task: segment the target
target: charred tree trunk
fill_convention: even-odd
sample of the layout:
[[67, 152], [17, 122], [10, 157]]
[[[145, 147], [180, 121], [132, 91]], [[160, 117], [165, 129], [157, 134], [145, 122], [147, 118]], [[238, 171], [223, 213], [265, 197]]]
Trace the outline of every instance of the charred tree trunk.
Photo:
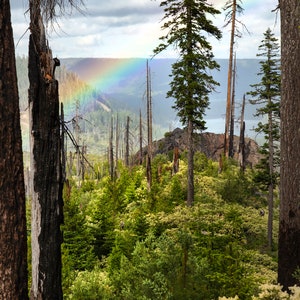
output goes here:
[[66, 157], [65, 140], [65, 129], [64, 124], [65, 126], [64, 115], [64, 107], [62, 102], [61, 105], [61, 120], [60, 118], [61, 126], [61, 156], [62, 174], [62, 182], [64, 183], [66, 179]]
[[175, 148], [174, 146], [173, 157], [173, 165], [172, 174], [174, 174], [178, 173], [179, 169], [179, 149], [177, 145]]
[[115, 179], [114, 178], [114, 165], [113, 148], [113, 117], [111, 117], [110, 131], [109, 144], [109, 169], [111, 180]]
[[32, 234], [31, 238], [32, 252], [32, 276], [31, 299], [62, 299], [61, 274], [61, 247], [62, 237], [60, 229], [63, 219], [62, 206], [63, 208], [62, 191], [61, 168], [61, 148], [58, 91], [58, 82], [54, 79], [52, 74], [53, 64], [51, 51], [48, 47], [38, 1], [30, 1], [31, 33], [29, 47], [29, 79], [30, 83], [29, 94], [29, 100], [31, 135], [31, 170], [33, 174], [32, 217], [31, 223], [32, 225]]
[[127, 116], [126, 129], [125, 138], [126, 140], [125, 145], [126, 143], [125, 156], [125, 164], [128, 168], [129, 164], [129, 128], [130, 120], [129, 116]]
[[299, 285], [300, 281], [293, 276], [294, 271], [300, 268], [300, 197], [299, 189], [300, 181], [299, 153], [300, 145], [300, 133], [299, 129], [300, 111], [300, 78], [299, 74], [300, 56], [300, 4], [299, 0], [280, 0], [281, 24], [281, 70], [282, 74], [281, 99], [281, 163], [280, 186], [280, 213], [279, 236], [278, 267], [278, 280], [285, 290], [290, 286], [295, 284]]
[[85, 156], [87, 152], [87, 147], [83, 142], [82, 146], [81, 155], [81, 175], [82, 183], [85, 179]]
[[229, 144], [229, 157], [233, 158], [234, 156], [234, 120], [235, 102], [235, 88], [236, 70], [236, 57], [234, 54], [234, 64], [232, 76], [232, 92], [231, 99], [230, 118], [230, 125]]
[[147, 121], [148, 139], [147, 160], [146, 166], [147, 176], [148, 190], [150, 190], [152, 185], [152, 166], [151, 168], [152, 162], [152, 104], [151, 91], [150, 70], [148, 64], [148, 59], [147, 61], [147, 88], [146, 92], [147, 96]]
[[224, 142], [224, 153], [227, 158], [229, 155], [229, 131], [230, 125], [231, 103], [231, 94], [232, 84], [233, 54], [233, 50], [235, 35], [235, 29], [236, 15], [237, 5], [236, 0], [233, 0], [232, 9], [231, 30], [230, 50], [229, 57], [228, 73], [227, 84], [227, 92], [226, 113], [225, 127]]
[[[188, 207], [192, 207], [194, 200], [194, 125], [192, 119], [192, 115], [191, 117], [192, 112], [189, 113], [187, 124], [187, 128], [188, 150], [188, 156], [187, 185], [187, 199], [186, 203]], [[193, 70], [193, 62], [191, 58], [193, 57], [192, 52], [192, 46], [193, 42], [192, 35], [192, 12], [191, 7], [187, 6], [187, 51], [189, 58], [187, 62], [187, 67]], [[191, 104], [193, 97], [193, 93], [191, 87], [194, 83], [194, 79], [192, 74], [188, 74], [187, 79], [187, 104], [185, 105]]]
[[194, 199], [194, 150], [193, 131], [193, 125], [191, 120], [189, 120], [188, 123], [188, 148], [189, 146], [188, 153], [188, 180], [187, 199], [187, 206], [191, 207], [193, 205]]
[[240, 131], [239, 146], [238, 157], [240, 168], [240, 169], [243, 173], [245, 170], [245, 124], [244, 120], [245, 102], [245, 96], [244, 94], [243, 98], [241, 114], [240, 127]]
[[74, 127], [75, 135], [75, 139], [76, 157], [76, 174], [79, 185], [80, 183], [80, 175], [82, 170], [81, 170], [80, 151], [80, 144], [81, 140], [80, 135], [80, 131], [79, 118], [80, 120], [79, 112], [80, 104], [78, 98], [76, 101], [76, 112], [73, 125]]
[[[273, 244], [273, 205], [274, 199], [273, 201], [274, 195], [273, 197], [274, 185], [274, 151], [273, 130], [273, 115], [272, 111], [269, 111], [268, 115], [269, 137], [269, 172], [270, 180], [268, 188], [268, 235], [267, 233], [268, 241], [268, 245], [271, 251]], [[271, 105], [272, 103], [271, 99], [269, 99], [268, 104]]]
[[115, 148], [116, 148], [115, 153], [115, 160], [116, 172], [118, 167], [119, 153], [119, 146], [120, 134], [119, 117], [117, 113], [116, 124], [116, 130], [114, 131], [116, 131], [115, 135], [116, 133]]
[[17, 300], [28, 299], [27, 266], [27, 243], [24, 178], [23, 167], [22, 145], [20, 123], [19, 101], [15, 60], [15, 54], [12, 29], [11, 25], [10, 4], [8, 0], [3, 0], [0, 6], [0, 104], [0, 207], [0, 218], [1, 222], [0, 231], [0, 299], [15, 299]]
[[139, 164], [142, 165], [143, 161], [143, 137], [142, 120], [142, 116], [141, 111], [140, 109], [140, 113], [139, 130]]

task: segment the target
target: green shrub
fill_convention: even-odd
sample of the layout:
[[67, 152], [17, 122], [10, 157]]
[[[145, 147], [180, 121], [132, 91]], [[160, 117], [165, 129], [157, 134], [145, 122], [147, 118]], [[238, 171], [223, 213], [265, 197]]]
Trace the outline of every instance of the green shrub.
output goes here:
[[97, 268], [91, 271], [84, 271], [78, 272], [76, 277], [70, 289], [70, 293], [67, 295], [66, 299], [82, 300], [93, 300], [110, 299], [114, 299], [111, 288], [109, 279], [106, 273]]

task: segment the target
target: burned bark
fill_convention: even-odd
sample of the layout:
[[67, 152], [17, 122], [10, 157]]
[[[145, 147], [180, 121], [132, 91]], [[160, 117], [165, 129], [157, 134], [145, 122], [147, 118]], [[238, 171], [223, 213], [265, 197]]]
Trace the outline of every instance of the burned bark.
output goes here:
[[126, 126], [125, 139], [125, 164], [128, 168], [129, 164], [129, 130], [130, 122], [130, 118], [131, 117], [127, 116]]
[[238, 159], [240, 167], [240, 169], [243, 173], [245, 170], [245, 129], [244, 113], [245, 111], [245, 96], [244, 94], [243, 99], [241, 112], [240, 123], [240, 133], [239, 142], [238, 155]]
[[1, 222], [0, 231], [0, 299], [28, 299], [27, 266], [27, 238], [26, 227], [25, 194], [22, 148], [19, 103], [13, 36], [11, 24], [10, 5], [8, 0], [1, 1], [0, 12], [0, 121], [0, 218]]
[[62, 238], [60, 228], [63, 218], [62, 208], [63, 204], [62, 195], [61, 148], [58, 89], [58, 82], [52, 77], [53, 63], [51, 51], [48, 46], [45, 36], [43, 23], [38, 3], [33, 0], [30, 4], [31, 25], [30, 23], [31, 33], [29, 47], [29, 79], [30, 83], [29, 94], [29, 100], [31, 135], [31, 167], [33, 182], [32, 207], [32, 233], [31, 237], [32, 253], [32, 274], [31, 299], [62, 299], [61, 274], [61, 246]]
[[300, 284], [299, 278], [294, 278], [294, 272], [300, 268], [300, 195], [299, 191], [300, 177], [299, 159], [300, 139], [299, 123], [300, 115], [300, 78], [299, 74], [300, 56], [300, 4], [299, 0], [280, 0], [281, 24], [281, 70], [282, 74], [281, 97], [281, 170], [280, 179], [280, 214], [279, 237], [278, 262], [278, 280], [285, 290], [290, 286], [296, 284]]

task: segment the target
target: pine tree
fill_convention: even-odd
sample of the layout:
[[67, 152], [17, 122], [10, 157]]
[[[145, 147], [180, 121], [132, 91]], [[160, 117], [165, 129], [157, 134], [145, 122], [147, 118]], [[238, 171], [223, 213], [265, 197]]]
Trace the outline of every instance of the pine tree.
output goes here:
[[280, 83], [281, 79], [280, 70], [279, 49], [278, 40], [269, 28], [264, 34], [264, 39], [259, 47], [259, 52], [256, 56], [264, 58], [260, 63], [260, 70], [257, 75], [261, 77], [261, 82], [250, 86], [254, 89], [249, 93], [253, 97], [250, 101], [251, 104], [259, 105], [256, 111], [256, 116], [262, 117], [264, 121], [259, 122], [255, 131], [264, 134], [265, 141], [260, 150], [263, 157], [257, 167], [257, 172], [255, 178], [257, 182], [262, 183], [263, 187], [268, 192], [268, 243], [270, 248], [272, 247], [273, 215], [273, 191], [277, 184], [279, 175], [277, 170], [279, 166], [279, 150], [280, 126], [279, 122], [280, 110]]
[[179, 54], [179, 60], [172, 65], [172, 75], [173, 79], [170, 85], [170, 90], [167, 94], [167, 97], [172, 97], [176, 100], [173, 108], [177, 110], [181, 122], [187, 127], [188, 135], [188, 182], [187, 205], [192, 206], [194, 199], [194, 171], [193, 160], [194, 156], [193, 143], [193, 134], [194, 130], [202, 130], [206, 129], [204, 120], [205, 110], [209, 104], [209, 94], [218, 83], [208, 73], [208, 71], [219, 67], [213, 57], [212, 48], [210, 44], [203, 35], [203, 31], [219, 39], [221, 38], [221, 33], [219, 29], [213, 25], [212, 21], [207, 19], [207, 15], [214, 15], [220, 12], [204, 0], [167, 0], [161, 2], [160, 6], [164, 8], [165, 15], [162, 29], [169, 31], [166, 35], [161, 37], [162, 43], [153, 51], [156, 55], [171, 45], [175, 46]]

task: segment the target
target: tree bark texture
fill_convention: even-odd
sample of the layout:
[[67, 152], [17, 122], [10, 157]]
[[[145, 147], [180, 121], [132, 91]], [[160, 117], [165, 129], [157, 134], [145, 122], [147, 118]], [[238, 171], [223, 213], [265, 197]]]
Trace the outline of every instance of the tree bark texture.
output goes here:
[[[268, 235], [267, 233], [268, 239], [268, 245], [271, 251], [273, 244], [273, 219], [274, 193], [273, 195], [274, 187], [274, 151], [273, 130], [273, 115], [272, 111], [269, 111], [268, 116], [269, 138], [269, 174], [271, 181], [269, 182], [268, 191]], [[268, 103], [271, 107], [272, 100], [271, 102], [271, 98], [268, 99]]]
[[230, 119], [229, 142], [229, 157], [233, 158], [234, 156], [234, 126], [235, 108], [235, 89], [236, 71], [236, 55], [234, 55], [234, 64], [232, 74], [232, 85], [231, 98], [230, 115]]
[[238, 155], [238, 159], [240, 167], [240, 169], [243, 173], [245, 170], [245, 123], [244, 119], [245, 103], [245, 96], [244, 94], [243, 99], [241, 112], [240, 123], [240, 131], [239, 144]]
[[142, 120], [142, 116], [141, 111], [140, 109], [139, 122], [139, 164], [142, 165], [143, 161], [143, 137]]
[[127, 116], [126, 126], [125, 141], [126, 139], [125, 146], [126, 146], [125, 153], [125, 164], [128, 168], [129, 164], [129, 130], [130, 122], [130, 118], [131, 117]]
[[281, 70], [282, 74], [281, 115], [281, 163], [280, 186], [280, 214], [279, 237], [278, 266], [278, 281], [285, 289], [295, 284], [300, 284], [300, 282], [294, 278], [293, 274], [297, 268], [300, 268], [300, 160], [299, 156], [300, 142], [300, 131], [299, 127], [300, 113], [300, 27], [300, 0], [280, 0], [281, 22]]
[[39, 4], [35, 1], [30, 2], [31, 23], [30, 27], [31, 31], [29, 47], [29, 79], [30, 83], [29, 94], [29, 100], [31, 135], [31, 170], [33, 174], [32, 217], [31, 221], [32, 225], [31, 246], [32, 244], [32, 274], [31, 299], [62, 299], [61, 274], [61, 245], [62, 239], [60, 227], [63, 220], [62, 203], [61, 145], [60, 130], [58, 88], [58, 82], [54, 79], [53, 68], [53, 63], [51, 51], [48, 47], [45, 36], [43, 23], [39, 9]]
[[232, 9], [231, 31], [230, 47], [229, 60], [228, 70], [227, 87], [227, 91], [226, 112], [225, 128], [224, 141], [224, 153], [226, 157], [229, 157], [229, 138], [231, 107], [232, 86], [233, 66], [233, 50], [235, 34], [235, 30], [236, 14], [237, 5], [236, 0], [233, 0]]
[[113, 117], [111, 117], [110, 131], [109, 142], [109, 167], [111, 180], [114, 180], [114, 163], [113, 146]]
[[[192, 207], [194, 200], [194, 135], [194, 126], [191, 115], [189, 115], [187, 123], [188, 143], [188, 168], [187, 181], [188, 185], [187, 190], [187, 199], [186, 203], [188, 207]], [[193, 42], [192, 37], [192, 14], [191, 7], [187, 5], [187, 51], [190, 57], [192, 57], [192, 46]], [[190, 73], [187, 77], [187, 101], [192, 102], [193, 97], [193, 93], [191, 87], [193, 84], [193, 79]], [[190, 58], [187, 64], [188, 64], [188, 68], [192, 69], [193, 62]]]
[[0, 7], [0, 300], [13, 299], [28, 299], [27, 266], [27, 243], [24, 178], [23, 167], [22, 147], [19, 104], [13, 35], [11, 23], [10, 6], [9, 0], [2, 0]]
[[187, 179], [188, 183], [187, 196], [187, 206], [191, 207], [193, 205], [194, 199], [194, 149], [193, 130], [193, 125], [191, 120], [189, 120], [188, 123], [188, 148], [189, 146], [188, 153], [188, 175]]
[[151, 190], [152, 182], [152, 166], [151, 168], [152, 162], [152, 150], [153, 152], [152, 145], [152, 100], [151, 89], [150, 70], [149, 65], [147, 59], [146, 68], [146, 72], [147, 86], [146, 90], [147, 100], [147, 138], [148, 144], [147, 157], [146, 170], [147, 174], [147, 178], [148, 190]]

